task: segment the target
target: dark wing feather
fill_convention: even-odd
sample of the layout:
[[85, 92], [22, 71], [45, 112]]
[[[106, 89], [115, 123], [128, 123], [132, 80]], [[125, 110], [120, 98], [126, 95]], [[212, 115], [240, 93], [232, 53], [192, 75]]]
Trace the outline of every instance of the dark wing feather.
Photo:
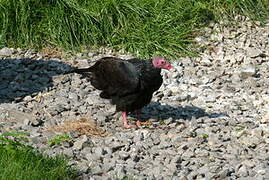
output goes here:
[[153, 66], [151, 61], [137, 59], [135, 58], [133, 59], [129, 59], [128, 61], [134, 65], [139, 73], [141, 78], [140, 81], [140, 90], [143, 91], [152, 92], [152, 93], [157, 90], [158, 90], [161, 85], [163, 81], [161, 75], [160, 76], [161, 69], [155, 68]]
[[113, 95], [122, 96], [126, 95], [127, 94], [132, 93], [137, 90], [139, 83], [139, 75], [137, 71], [136, 70], [135, 66], [128, 62], [128, 61], [117, 58], [111, 57], [112, 58], [108, 57], [107, 58], [103, 58], [98, 61], [95, 65], [90, 68], [90, 70], [92, 73], [91, 82], [94, 87], [98, 89], [103, 91], [101, 95], [106, 98], [108, 98]]

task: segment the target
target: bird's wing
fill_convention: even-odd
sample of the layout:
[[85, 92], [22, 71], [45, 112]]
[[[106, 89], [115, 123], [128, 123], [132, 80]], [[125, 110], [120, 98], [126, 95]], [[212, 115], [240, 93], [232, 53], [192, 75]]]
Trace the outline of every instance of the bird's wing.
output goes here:
[[[134, 65], [125, 60], [120, 59], [116, 58], [104, 58], [99, 61], [93, 68], [93, 74], [94, 74], [97, 85], [97, 87], [101, 87], [100, 90], [102, 90], [111, 95], [116, 94], [119, 96], [121, 96], [135, 92], [139, 87], [139, 73]], [[93, 85], [94, 87], [94, 83], [92, 83]]]
[[132, 63], [136, 68], [140, 75], [140, 89], [141, 91], [152, 92], [152, 93], [157, 90], [158, 90], [162, 83], [162, 78], [160, 74], [161, 70], [153, 67], [151, 61], [147, 60], [142, 60], [134, 58], [135, 59], [129, 59], [128, 62]]

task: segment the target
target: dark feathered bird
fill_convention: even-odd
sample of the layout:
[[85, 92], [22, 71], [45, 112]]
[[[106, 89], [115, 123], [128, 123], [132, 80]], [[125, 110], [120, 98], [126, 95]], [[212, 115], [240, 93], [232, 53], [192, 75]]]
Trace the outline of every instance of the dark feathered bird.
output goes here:
[[[96, 89], [101, 90], [100, 97], [107, 99], [111, 99], [112, 104], [116, 105], [116, 111], [122, 111], [122, 116], [125, 128], [129, 128], [131, 127], [128, 123], [127, 116], [128, 112], [133, 112], [134, 110], [137, 114], [139, 116], [141, 108], [150, 103], [154, 91], [158, 90], [162, 83], [161, 69], [165, 69], [170, 70], [172, 67], [170, 63], [163, 58], [159, 57], [155, 57], [149, 60], [134, 59], [124, 60], [119, 58], [111, 57], [100, 58], [93, 66], [83, 69], [78, 69], [74, 70], [74, 72], [82, 74], [90, 79], [91, 83]], [[137, 126], [141, 125], [140, 121], [140, 117], [138, 117], [136, 124]]]

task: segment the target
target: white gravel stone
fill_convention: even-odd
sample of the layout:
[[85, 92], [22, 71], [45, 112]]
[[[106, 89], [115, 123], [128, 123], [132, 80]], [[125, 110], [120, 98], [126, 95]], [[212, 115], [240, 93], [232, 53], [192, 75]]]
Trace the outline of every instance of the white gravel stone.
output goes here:
[[247, 55], [252, 58], [254, 58], [260, 55], [261, 53], [262, 55], [262, 51], [260, 49], [256, 48], [248, 48], [247, 51]]
[[13, 48], [9, 48], [5, 47], [1, 49], [0, 50], [0, 58], [2, 56], [7, 57], [11, 56], [15, 51]]

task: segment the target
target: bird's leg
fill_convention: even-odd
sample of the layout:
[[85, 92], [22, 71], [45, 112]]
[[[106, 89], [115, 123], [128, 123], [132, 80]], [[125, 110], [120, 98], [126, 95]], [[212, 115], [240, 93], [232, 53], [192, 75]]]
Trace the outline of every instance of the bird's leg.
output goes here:
[[135, 111], [136, 113], [137, 118], [136, 125], [138, 127], [142, 126], [141, 125], [141, 116], [140, 118], [141, 113], [141, 109]]
[[126, 128], [131, 128], [132, 126], [128, 124], [127, 116], [127, 112], [125, 111], [123, 111], [122, 114], [123, 124], [125, 125], [122, 125]]

